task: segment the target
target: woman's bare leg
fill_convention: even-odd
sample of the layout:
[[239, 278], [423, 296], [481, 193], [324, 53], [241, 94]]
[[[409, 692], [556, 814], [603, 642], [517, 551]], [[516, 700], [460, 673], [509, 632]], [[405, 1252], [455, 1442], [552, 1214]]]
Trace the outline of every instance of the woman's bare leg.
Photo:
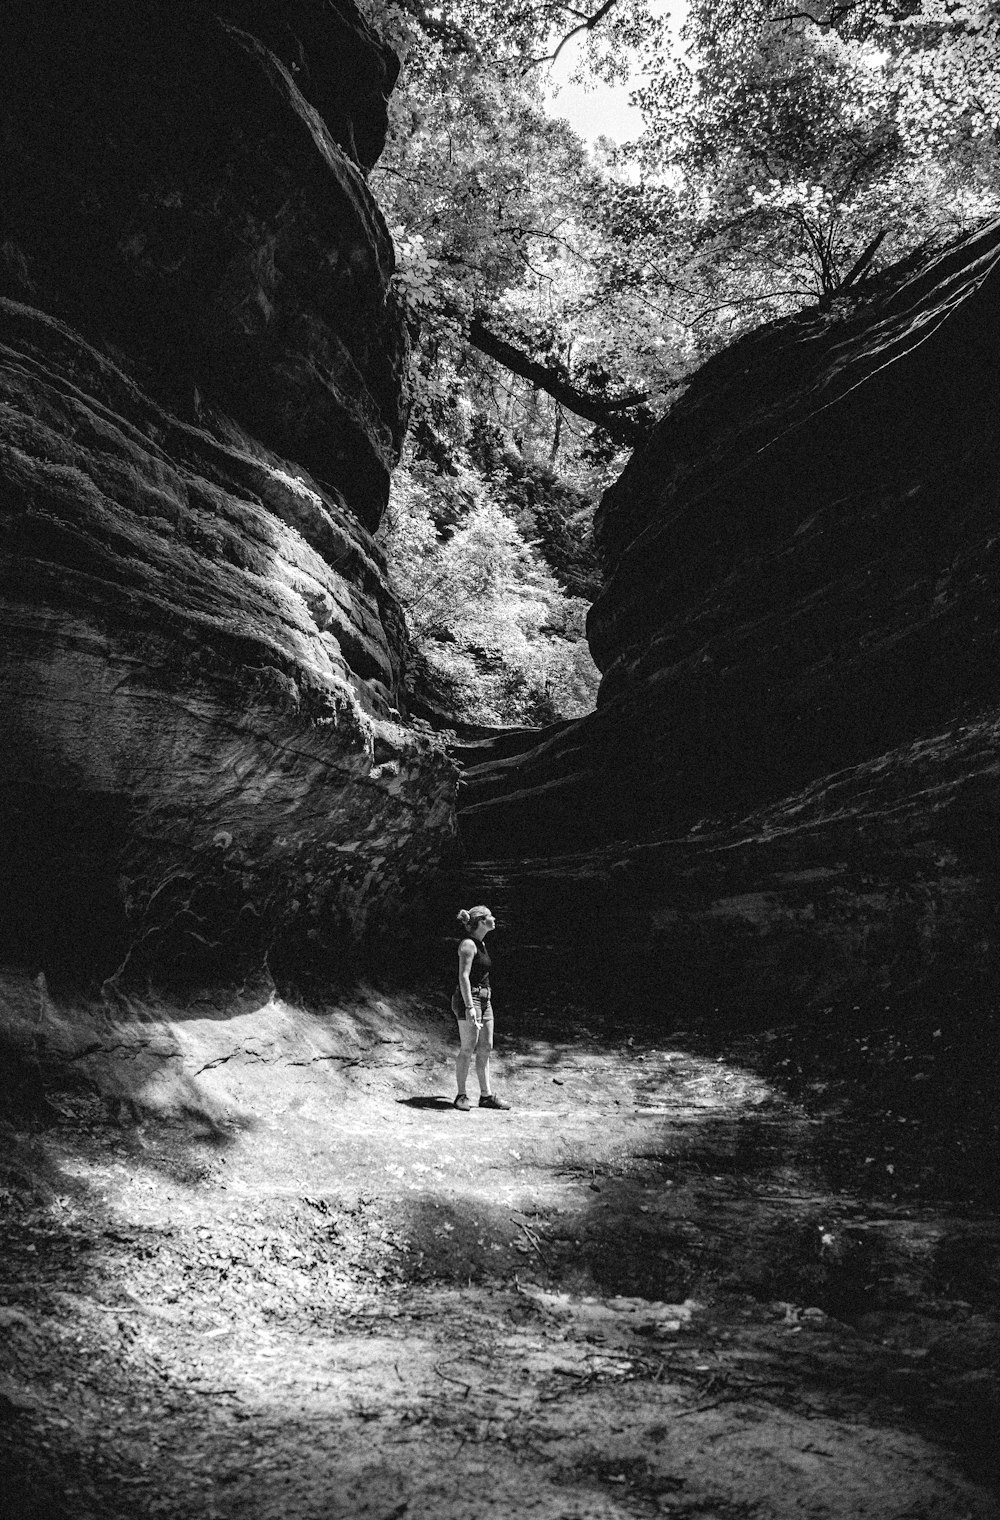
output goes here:
[[490, 1057], [493, 1046], [493, 1020], [485, 1020], [478, 1033], [478, 1037], [475, 1047], [475, 1062], [480, 1091], [483, 1096], [489, 1096], [491, 1092], [489, 1067]]
[[[456, 1058], [456, 1075], [457, 1091], [459, 1095], [465, 1094], [469, 1072], [477, 1046], [477, 1036], [481, 1033], [472, 1019], [456, 1020], [462, 1046]], [[478, 1054], [477, 1057], [477, 1072], [478, 1070]]]

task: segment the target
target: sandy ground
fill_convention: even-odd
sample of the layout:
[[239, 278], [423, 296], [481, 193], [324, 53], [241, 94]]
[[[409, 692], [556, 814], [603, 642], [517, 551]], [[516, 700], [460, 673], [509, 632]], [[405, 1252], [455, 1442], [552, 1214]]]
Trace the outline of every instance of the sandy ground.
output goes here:
[[[9, 1112], [0, 1136], [0, 1508], [4, 1520], [119, 1516], [372, 1517], [388, 1520], [523, 1514], [585, 1520], [656, 1516], [981, 1520], [994, 1515], [997, 1227], [980, 1208], [863, 1195], [829, 1183], [830, 1128], [736, 1059], [720, 1059], [686, 1039], [613, 1041], [580, 1029], [503, 1035], [494, 1074], [511, 1112], [454, 1111], [450, 1025], [419, 998], [366, 994], [350, 1005], [310, 1013], [271, 996], [257, 1006], [192, 1005], [172, 1020], [135, 1006], [79, 1054], [80, 1079], [49, 1084], [46, 1103]], [[129, 1089], [113, 1066], [128, 1022], [163, 1051], [165, 1076], [146, 1064]]]

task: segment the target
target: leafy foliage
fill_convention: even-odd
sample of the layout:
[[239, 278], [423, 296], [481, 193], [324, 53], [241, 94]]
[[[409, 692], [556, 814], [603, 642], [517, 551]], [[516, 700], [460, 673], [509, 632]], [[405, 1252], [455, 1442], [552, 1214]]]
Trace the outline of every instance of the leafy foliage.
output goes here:
[[[685, 53], [649, 57], [647, 82], [639, 95], [648, 126], [629, 156], [644, 176], [639, 191], [621, 196], [615, 227], [621, 239], [651, 245], [650, 221], [673, 220], [672, 258], [662, 270], [668, 289], [706, 293], [695, 323], [711, 318], [730, 331], [815, 297], [828, 300], [882, 264], [904, 256], [920, 243], [944, 242], [1000, 208], [996, 134], [1000, 119], [1000, 87], [987, 61], [996, 38], [997, 12], [988, 3], [975, 14], [953, 7], [947, 20], [939, 0], [900, 4], [895, 14], [869, 0], [812, 9], [773, 0], [696, 0], [684, 29]], [[684, 276], [678, 274], [678, 256], [687, 261]]]
[[[636, 321], [607, 308], [607, 294], [597, 277], [607, 244], [602, 208], [608, 174], [567, 126], [544, 111], [537, 64], [558, 48], [561, 38], [603, 7], [474, 3], [429, 10], [409, 1], [368, 6], [372, 18], [404, 56], [403, 77], [392, 99], [390, 142], [371, 179], [394, 234], [398, 258], [397, 286], [418, 333], [410, 440], [382, 535], [416, 641], [438, 674], [447, 673], [460, 714], [495, 721], [547, 721], [592, 707], [598, 678], [585, 644], [584, 614], [601, 581], [589, 537], [595, 504], [631, 440], [653, 416], [646, 399], [662, 401], [677, 381], [673, 365], [655, 363], [664, 346], [643, 315]], [[638, 39], [647, 8], [637, 0], [623, 0], [587, 29], [599, 68], [614, 69], [601, 29], [606, 19]], [[470, 604], [460, 568], [490, 560], [496, 576]]]
[[424, 461], [397, 472], [392, 499], [380, 532], [390, 560], [394, 582], [406, 607], [412, 631], [439, 684], [447, 687], [456, 717], [495, 723], [546, 723], [562, 716], [577, 716], [593, 708], [598, 678], [583, 635], [587, 600], [566, 595], [533, 544], [527, 541], [506, 505], [475, 469], [458, 470], [442, 492], [442, 477]]
[[[600, 581], [588, 534], [596, 500], [633, 443], [678, 394], [692, 368], [741, 331], [807, 303], [832, 303], [920, 245], [943, 243], [999, 209], [1000, 7], [995, 0], [785, 0], [694, 0], [678, 42], [657, 0], [575, 0], [575, 4], [460, 0], [430, 8], [415, 0], [368, 0], [367, 13], [403, 55], [402, 82], [392, 98], [390, 142], [371, 179], [397, 239], [397, 286], [419, 335], [414, 371], [411, 442], [385, 533], [417, 638], [459, 683], [464, 710], [511, 720], [578, 710], [595, 685], [579, 652], [571, 681], [537, 665], [540, 649], [556, 637], [573, 646], [574, 598], [593, 598]], [[579, 72], [614, 82], [637, 72], [645, 130], [634, 144], [590, 148], [544, 108], [545, 65], [571, 41], [585, 43]], [[469, 620], [435, 603], [427, 579], [458, 572], [488, 544], [506, 590]], [[550, 575], [543, 621], [539, 580]], [[566, 598], [562, 624], [551, 598]]]

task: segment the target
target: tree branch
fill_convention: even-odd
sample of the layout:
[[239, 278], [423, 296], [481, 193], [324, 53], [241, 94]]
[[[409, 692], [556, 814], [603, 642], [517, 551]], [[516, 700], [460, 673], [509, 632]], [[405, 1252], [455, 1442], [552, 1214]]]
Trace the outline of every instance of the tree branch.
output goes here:
[[889, 229], [885, 228], [867, 245], [856, 262], [837, 287], [837, 293], [845, 290], [858, 281], [871, 264], [881, 244], [888, 234]]
[[544, 63], [554, 63], [564, 48], [572, 38], [580, 33], [593, 31], [604, 17], [618, 4], [618, 0], [604, 0], [603, 4], [588, 18], [583, 20], [563, 36], [551, 54], [533, 56], [526, 61], [524, 68], [525, 73], [531, 68]]
[[807, 21], [821, 28], [833, 28], [842, 16], [849, 13], [857, 8], [859, 0], [851, 0], [851, 2], [832, 6], [826, 19], [818, 17], [811, 12], [803, 10], [784, 13], [767, 18], [771, 23], [788, 22], [800, 19]]
[[480, 57], [480, 49], [476, 40], [467, 29], [440, 16], [431, 15], [427, 8], [417, 0], [394, 0], [400, 7], [413, 18], [427, 35], [442, 43], [450, 45], [458, 51], [474, 58]]
[[473, 317], [466, 330], [468, 340], [476, 349], [504, 367], [547, 393], [568, 410], [601, 427], [614, 441], [626, 446], [635, 446], [645, 438], [648, 428], [642, 421], [621, 415], [630, 408], [641, 405], [648, 399], [647, 393], [635, 393], [621, 397], [605, 399], [579, 390], [570, 381], [564, 369], [541, 364], [487, 327], [479, 317]]

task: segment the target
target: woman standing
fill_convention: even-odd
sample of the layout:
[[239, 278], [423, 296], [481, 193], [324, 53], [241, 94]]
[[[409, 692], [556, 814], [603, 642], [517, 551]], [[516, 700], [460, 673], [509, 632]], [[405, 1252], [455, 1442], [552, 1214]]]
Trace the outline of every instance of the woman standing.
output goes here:
[[466, 1092], [468, 1073], [474, 1056], [480, 1091], [479, 1108], [507, 1110], [511, 1106], [491, 1091], [489, 1069], [490, 1056], [493, 1046], [494, 1017], [491, 1003], [490, 982], [491, 959], [484, 943], [486, 935], [495, 927], [495, 918], [486, 906], [478, 906], [458, 912], [458, 920], [465, 932], [458, 948], [458, 988], [452, 997], [452, 1008], [458, 1022], [461, 1045], [456, 1061], [457, 1096], [453, 1106], [463, 1111], [470, 1111], [471, 1104]]

